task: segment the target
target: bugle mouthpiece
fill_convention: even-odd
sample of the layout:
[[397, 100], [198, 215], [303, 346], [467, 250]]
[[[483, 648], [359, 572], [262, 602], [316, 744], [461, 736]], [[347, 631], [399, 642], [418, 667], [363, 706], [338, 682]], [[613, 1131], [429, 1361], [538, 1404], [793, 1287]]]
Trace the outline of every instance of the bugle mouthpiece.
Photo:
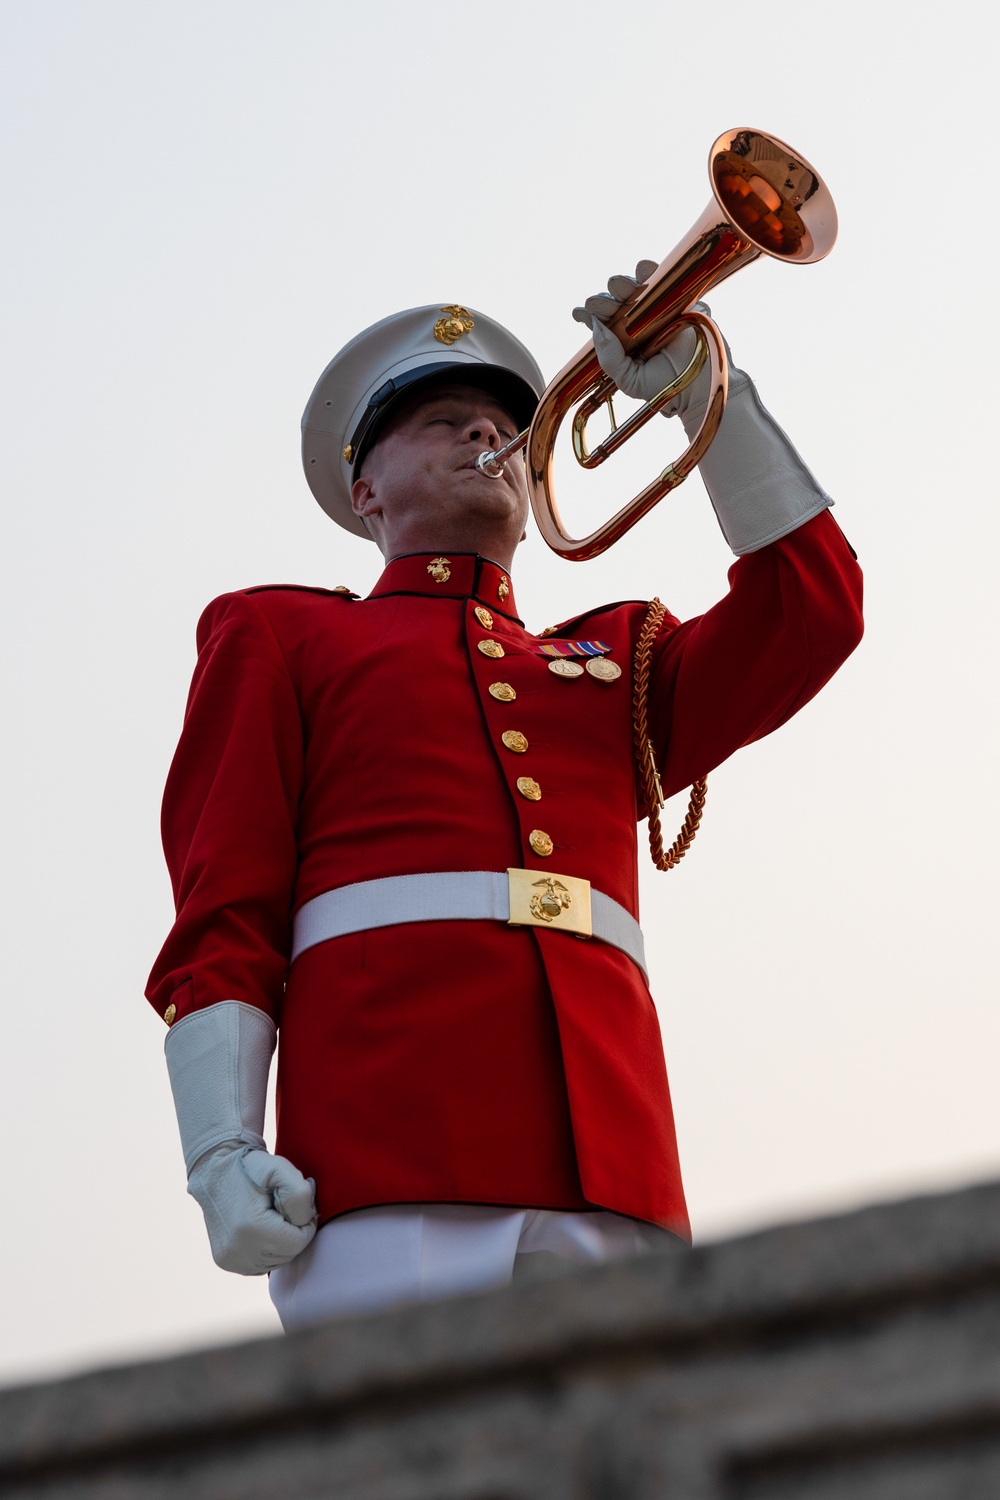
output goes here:
[[505, 465], [510, 457], [524, 448], [527, 442], [529, 429], [526, 429], [497, 451], [488, 450], [480, 454], [475, 461], [475, 468], [488, 477], [497, 479], [503, 476]]
[[502, 477], [504, 470], [505, 460], [491, 450], [479, 454], [475, 462], [475, 468], [488, 477], [495, 478]]

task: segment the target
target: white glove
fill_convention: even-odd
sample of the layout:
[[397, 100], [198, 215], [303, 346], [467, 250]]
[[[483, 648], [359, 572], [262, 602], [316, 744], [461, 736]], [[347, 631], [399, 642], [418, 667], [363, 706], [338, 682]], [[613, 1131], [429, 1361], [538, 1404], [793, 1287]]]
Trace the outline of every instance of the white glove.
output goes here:
[[[751, 378], [734, 364], [727, 344], [729, 363], [728, 398], [720, 429], [698, 467], [727, 542], [737, 555], [755, 551], [794, 530], [833, 503], [811, 473], [788, 438], [762, 404]], [[635, 278], [612, 277], [608, 293], [590, 297], [572, 316], [590, 326], [600, 366], [624, 394], [647, 401], [672, 382], [691, 360], [697, 336], [686, 328], [661, 351], [645, 362], [626, 355], [618, 338], [604, 325], [614, 317], [625, 298], [651, 274], [652, 262], [639, 262]], [[709, 394], [710, 375], [707, 368], [662, 411], [665, 416], [679, 415], [689, 438], [694, 438], [701, 424]], [[695, 310], [711, 315], [705, 303], [695, 303]]]
[[584, 324], [592, 330], [596, 319], [603, 324], [611, 322], [617, 314], [625, 300], [647, 280], [657, 268], [657, 262], [650, 260], [640, 260], [637, 264], [634, 278], [626, 275], [613, 276], [608, 283], [608, 293], [599, 293], [587, 298], [583, 306], [572, 309], [575, 320]]
[[277, 1031], [269, 1017], [255, 1007], [230, 1000], [194, 1013], [177, 1022], [168, 1032], [165, 1051], [189, 1180], [188, 1190], [203, 1209], [214, 1259], [224, 1269], [247, 1275], [261, 1274], [291, 1259], [307, 1246], [317, 1231], [313, 1184], [285, 1159], [269, 1154], [264, 1147], [263, 1126], [268, 1071]]
[[[617, 337], [605, 326], [617, 315], [622, 303], [657, 268], [654, 261], [639, 261], [635, 278], [622, 275], [610, 278], [608, 292], [589, 297], [583, 306], [573, 309], [573, 317], [591, 330], [595, 348], [601, 367], [623, 394], [640, 401], [651, 400], [675, 380], [691, 361], [696, 350], [697, 336], [691, 328], [682, 329], [661, 351], [644, 361], [627, 355]], [[683, 415], [693, 405], [699, 413], [692, 431], [696, 432], [709, 396], [710, 372], [706, 366], [695, 381], [661, 410], [664, 416]], [[707, 304], [694, 303], [694, 309], [710, 316]]]
[[317, 1229], [313, 1185], [287, 1159], [235, 1142], [221, 1144], [201, 1157], [190, 1173], [188, 1191], [202, 1207], [214, 1259], [222, 1269], [245, 1275], [260, 1275], [294, 1258], [310, 1243]]

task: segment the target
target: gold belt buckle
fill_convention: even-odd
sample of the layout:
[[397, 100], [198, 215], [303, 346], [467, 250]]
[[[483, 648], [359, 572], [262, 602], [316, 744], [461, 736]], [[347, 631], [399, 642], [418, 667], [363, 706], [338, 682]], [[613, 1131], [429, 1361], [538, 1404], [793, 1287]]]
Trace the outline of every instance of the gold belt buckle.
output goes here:
[[509, 867], [507, 871], [509, 886], [509, 925], [527, 925], [569, 932], [581, 937], [592, 937], [591, 886], [587, 879], [559, 874]]

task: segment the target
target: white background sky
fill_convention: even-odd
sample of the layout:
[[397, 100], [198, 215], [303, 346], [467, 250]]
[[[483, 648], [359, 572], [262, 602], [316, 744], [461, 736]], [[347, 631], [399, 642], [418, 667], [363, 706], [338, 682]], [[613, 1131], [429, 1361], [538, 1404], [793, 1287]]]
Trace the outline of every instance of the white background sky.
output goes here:
[[[645, 879], [644, 914], [696, 1234], [705, 1239], [771, 1221], [1000, 1174], [994, 852], [997, 840], [995, 271], [994, 12], [966, 3], [590, 3], [198, 0], [6, 0], [0, 7], [3, 242], [4, 754], [3, 1035], [0, 1117], [6, 1184], [0, 1251], [0, 1378], [7, 1381], [277, 1329], [264, 1286], [216, 1271], [183, 1172], [162, 1057], [163, 1028], [141, 991], [173, 913], [158, 842], [158, 806], [193, 664], [193, 625], [207, 600], [230, 588], [284, 580], [369, 589], [380, 568], [374, 548], [337, 530], [311, 499], [298, 463], [298, 417], [316, 377], [336, 349], [363, 326], [406, 305], [458, 301], [491, 312], [529, 344], [549, 377], [582, 342], [570, 308], [640, 256], [662, 257], [708, 201], [706, 152], [721, 129], [752, 124], [791, 140], [825, 175], [840, 207], [841, 239], [829, 260], [807, 270], [757, 264], [711, 299], [736, 355], [831, 494], [868, 575], [868, 635], [860, 651], [798, 720], [712, 775], [704, 831], [679, 872]], [[521, 610], [536, 629], [605, 599], [659, 595], [687, 616], [722, 594], [729, 557], [696, 479], [601, 561], [568, 565], [531, 536], [516, 572]], [[618, 499], [649, 477], [628, 454], [603, 476]], [[658, 464], [675, 433], [655, 423]]]

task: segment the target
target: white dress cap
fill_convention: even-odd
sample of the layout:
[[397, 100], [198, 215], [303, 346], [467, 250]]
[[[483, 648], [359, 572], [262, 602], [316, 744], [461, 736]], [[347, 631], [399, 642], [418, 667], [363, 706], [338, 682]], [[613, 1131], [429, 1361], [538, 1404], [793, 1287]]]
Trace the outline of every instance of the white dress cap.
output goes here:
[[542, 374], [528, 350], [505, 328], [478, 311], [451, 304], [426, 306], [397, 313], [369, 327], [344, 346], [321, 374], [302, 417], [302, 454], [304, 471], [314, 496], [327, 514], [350, 532], [366, 538], [370, 535], [353, 511], [350, 492], [357, 465], [387, 413], [403, 393], [423, 381], [448, 377], [484, 386], [501, 400], [521, 429], [528, 426], [545, 386]]

